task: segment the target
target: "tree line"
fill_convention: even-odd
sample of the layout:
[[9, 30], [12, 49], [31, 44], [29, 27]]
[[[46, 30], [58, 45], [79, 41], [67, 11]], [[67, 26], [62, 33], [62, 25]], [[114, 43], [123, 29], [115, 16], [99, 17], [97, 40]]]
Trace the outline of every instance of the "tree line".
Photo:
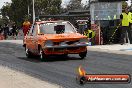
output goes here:
[[[32, 0], [11, 0], [11, 3], [7, 3], [3, 6], [1, 10], [2, 18], [1, 20], [0, 18], [0, 24], [6, 22], [11, 21], [16, 22], [19, 26], [24, 20], [25, 19], [29, 18], [31, 21], [33, 16], [32, 12], [32, 8], [33, 4]], [[62, 4], [62, 0], [34, 0], [35, 2], [35, 12], [36, 16], [41, 15], [55, 15], [64, 13], [70, 10], [81, 9], [88, 9], [89, 5], [88, 7], [88, 3], [87, 1], [85, 5], [84, 6], [81, 2], [83, 1], [81, 0], [71, 0], [67, 3], [66, 4], [65, 8]]]

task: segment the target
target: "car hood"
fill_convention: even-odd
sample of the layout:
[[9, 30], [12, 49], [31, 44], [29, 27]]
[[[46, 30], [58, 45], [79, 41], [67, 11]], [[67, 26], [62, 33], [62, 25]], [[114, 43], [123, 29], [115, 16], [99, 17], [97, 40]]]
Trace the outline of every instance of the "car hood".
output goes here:
[[77, 40], [81, 38], [86, 38], [86, 37], [78, 33], [69, 33], [67, 34], [47, 34], [43, 35], [43, 39], [44, 38], [47, 40], [62, 41], [65, 40]]

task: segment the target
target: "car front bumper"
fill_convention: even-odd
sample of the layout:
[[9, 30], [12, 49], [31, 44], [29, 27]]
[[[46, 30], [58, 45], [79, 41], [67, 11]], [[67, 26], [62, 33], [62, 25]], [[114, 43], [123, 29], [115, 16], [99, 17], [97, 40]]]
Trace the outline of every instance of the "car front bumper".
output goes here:
[[79, 44], [69, 45], [65, 45], [53, 46], [49, 46], [43, 47], [44, 53], [47, 54], [79, 54], [79, 53], [87, 51], [87, 47], [85, 46], [88, 46], [88, 43], [84, 43], [86, 44]]
[[84, 43], [86, 44], [79, 44], [67, 45], [63, 45], [51, 46], [44, 46], [44, 49], [51, 48], [64, 48], [77, 47], [83, 47], [88, 46], [88, 43]]

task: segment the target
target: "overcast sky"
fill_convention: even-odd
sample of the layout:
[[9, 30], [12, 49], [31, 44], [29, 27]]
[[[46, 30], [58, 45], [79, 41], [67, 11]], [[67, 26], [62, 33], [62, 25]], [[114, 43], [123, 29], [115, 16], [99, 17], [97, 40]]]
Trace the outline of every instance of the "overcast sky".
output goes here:
[[[0, 10], [4, 4], [4, 2], [11, 2], [11, 0], [0, 0]], [[66, 3], [71, 0], [62, 0], [64, 5]], [[83, 4], [84, 3], [89, 0], [82, 0]], [[130, 3], [130, 0], [129, 1]]]

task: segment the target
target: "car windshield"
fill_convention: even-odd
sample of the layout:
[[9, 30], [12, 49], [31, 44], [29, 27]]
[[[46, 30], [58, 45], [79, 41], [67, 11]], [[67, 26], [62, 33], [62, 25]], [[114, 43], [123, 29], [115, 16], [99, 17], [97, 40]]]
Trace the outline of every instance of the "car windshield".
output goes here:
[[74, 27], [68, 22], [58, 22], [54, 23], [56, 22], [51, 23], [53, 22], [49, 23], [51, 22], [47, 23], [40, 24], [40, 33], [49, 34], [56, 34], [69, 33], [75, 33], [76, 32]]

